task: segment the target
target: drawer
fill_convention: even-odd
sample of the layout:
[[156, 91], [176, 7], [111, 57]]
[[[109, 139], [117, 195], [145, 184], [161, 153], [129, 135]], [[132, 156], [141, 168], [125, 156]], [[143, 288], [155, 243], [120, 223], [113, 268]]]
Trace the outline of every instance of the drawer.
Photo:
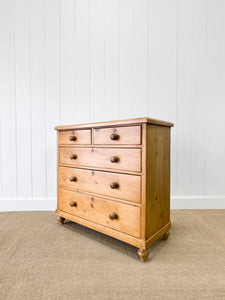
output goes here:
[[65, 190], [59, 188], [58, 208], [63, 211], [77, 216], [88, 220], [119, 231], [133, 236], [140, 237], [140, 208], [125, 204], [118, 203], [113, 201], [105, 200], [100, 198], [78, 193]]
[[115, 145], [140, 145], [141, 143], [141, 126], [132, 126], [128, 127], [123, 127], [103, 128], [97, 128], [93, 130], [94, 144], [99, 145], [99, 144], [106, 145], [104, 144]]
[[117, 198], [140, 203], [141, 181], [141, 176], [123, 174], [106, 172], [98, 171], [87, 170], [75, 168], [63, 167], [59, 167], [58, 170], [59, 174], [58, 178], [58, 182], [59, 186], [67, 188], [72, 190], [79, 191], [85, 191]]
[[83, 130], [65, 131], [59, 131], [59, 144], [77, 145], [84, 144], [91, 144], [91, 130], [89, 129], [87, 130]]
[[118, 170], [130, 171], [134, 171], [141, 172], [141, 149], [128, 149], [106, 148], [108, 149], [102, 148], [84, 148], [64, 147], [60, 147], [59, 154], [59, 163], [65, 165], [82, 166], [97, 167]]

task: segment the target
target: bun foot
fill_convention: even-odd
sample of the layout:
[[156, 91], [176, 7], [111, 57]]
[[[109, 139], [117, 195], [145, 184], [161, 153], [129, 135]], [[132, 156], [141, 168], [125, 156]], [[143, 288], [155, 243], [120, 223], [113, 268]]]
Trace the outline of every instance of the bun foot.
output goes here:
[[147, 250], [138, 249], [138, 253], [137, 251], [139, 257], [142, 262], [145, 262], [147, 260], [149, 253], [149, 251]]
[[62, 224], [64, 223], [65, 219], [66, 218], [58, 217], [59, 223]]
[[166, 241], [170, 235], [170, 232], [166, 232], [162, 237], [163, 240]]

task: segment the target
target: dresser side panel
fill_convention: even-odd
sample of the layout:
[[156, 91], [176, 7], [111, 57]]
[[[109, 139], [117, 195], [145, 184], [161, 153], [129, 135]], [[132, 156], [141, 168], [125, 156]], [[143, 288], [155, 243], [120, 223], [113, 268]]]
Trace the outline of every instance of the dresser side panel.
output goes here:
[[59, 172], [59, 132], [57, 129], [57, 176], [56, 180], [57, 184], [57, 209], [59, 209], [59, 190], [58, 192], [59, 178], [58, 176]]
[[146, 239], [150, 238], [150, 237], [164, 226], [170, 222], [170, 128], [165, 126], [155, 125], [149, 124], [151, 125], [147, 125], [146, 140], [147, 145], [146, 162]]

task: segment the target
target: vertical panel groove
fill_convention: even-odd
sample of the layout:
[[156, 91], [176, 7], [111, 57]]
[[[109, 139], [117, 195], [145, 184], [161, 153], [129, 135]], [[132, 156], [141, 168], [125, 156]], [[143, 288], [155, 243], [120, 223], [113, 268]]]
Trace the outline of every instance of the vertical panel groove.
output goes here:
[[[178, 76], [178, 66], [179, 48], [179, 44], [178, 46], [179, 38], [178, 26], [179, 22], [179, 0], [177, 0], [176, 5], [177, 3], [177, 15], [176, 24], [177, 28], [176, 37], [176, 72], [176, 111], [175, 113], [176, 117], [176, 121], [178, 117], [178, 115], [177, 117], [178, 109], [178, 85], [179, 81]], [[177, 195], [177, 172], [178, 164], [176, 163], [175, 167], [174, 165], [175, 173], [175, 177], [174, 179], [176, 183], [175, 188], [175, 195]], [[177, 135], [175, 138], [175, 149], [177, 149], [177, 144], [178, 146], [177, 139]], [[177, 162], [177, 150], [175, 153], [175, 162]]]
[[45, 0], [44, 3], [44, 12], [43, 16], [44, 30], [44, 119], [45, 137], [45, 176], [46, 180], [45, 185], [45, 197], [47, 197], [48, 175], [47, 177], [48, 172], [47, 157], [47, 122], [46, 117], [47, 119], [46, 106], [47, 106], [46, 99], [46, 41], [46, 9], [47, 1]]
[[105, 120], [106, 112], [106, 92], [105, 94], [106, 86], [106, 70], [105, 72], [106, 64], [106, 52], [105, 54], [106, 50], [106, 39], [105, 35], [106, 29], [105, 23], [106, 25], [106, 1], [103, 2], [104, 8], [104, 15], [103, 20], [104, 18], [104, 25], [103, 23], [104, 28], [103, 33], [104, 31], [103, 37], [104, 41], [103, 44], [104, 42], [103, 50], [105, 52], [103, 52], [104, 57], [103, 61], [104, 59], [103, 65], [104, 63], [104, 76], [103, 74], [104, 82], [103, 86], [104, 90], [103, 94], [104, 102], [104, 118]]
[[76, 4], [77, 3], [76, 0], [74, 0], [74, 97], [75, 105], [75, 109], [74, 113], [75, 119], [77, 119], [77, 115], [78, 107], [77, 103], [76, 86], [76, 79], [77, 75], [76, 68], [76, 54], [77, 56], [76, 49], [77, 45], [76, 44], [76, 13], [77, 9]]
[[134, 104], [135, 86], [136, 85], [134, 73], [135, 69], [134, 60], [135, 59], [134, 54], [135, 36], [135, 0], [132, 0], [132, 29], [133, 33], [132, 40], [132, 91], [131, 108], [130, 106], [131, 111], [131, 115], [133, 118], [134, 112]]
[[120, 114], [121, 109], [120, 108], [120, 0], [118, 0], [118, 115], [119, 119], [121, 117]]
[[18, 174], [17, 157], [18, 159], [17, 152], [18, 148], [17, 143], [17, 118], [16, 101], [16, 64], [15, 47], [15, 0], [13, 0], [13, 60], [14, 84], [14, 97], [15, 115], [15, 150], [16, 148], [15, 155], [15, 165], [16, 183], [16, 197], [18, 194], [18, 182], [17, 177], [18, 179]]
[[90, 52], [91, 54], [90, 48], [91, 50], [91, 39], [90, 35], [91, 31], [91, 24], [90, 20], [91, 10], [91, 0], [89, 0], [88, 8], [89, 20], [89, 45], [88, 45], [89, 47], [88, 52], [89, 50], [89, 73], [88, 77], [89, 81], [88, 79], [89, 83], [88, 81], [89, 87], [89, 123], [91, 119], [91, 108], [90, 110], [91, 106], [91, 66], [90, 68], [91, 64], [91, 56]]
[[149, 115], [150, 107], [149, 108], [149, 104], [150, 98], [149, 100], [150, 95], [149, 90], [149, 79], [150, 67], [149, 62], [150, 64], [149, 54], [150, 56], [149, 37], [149, 28], [150, 24], [149, 19], [149, 8], [150, 10], [149, 0], [145, 0], [147, 1], [147, 21], [146, 19], [147, 25], [146, 23], [147, 29], [147, 59], [146, 64], [147, 62], [147, 98], [146, 113], [147, 111], [146, 115]]
[[[203, 170], [203, 196], [206, 196], [206, 162], [205, 164], [206, 158], [206, 104], [204, 100], [204, 109], [203, 113], [204, 117], [204, 127], [203, 138], [204, 148], [203, 157], [204, 161]], [[207, 71], [207, 0], [205, 0], [205, 47], [205, 59], [204, 66], [205, 64], [204, 73], [204, 79], [205, 85], [204, 83], [205, 95], [205, 100], [206, 98], [206, 87], [207, 77], [206, 78]]]
[[32, 132], [33, 128], [32, 127], [32, 102], [31, 85], [32, 87], [31, 80], [31, 43], [31, 1], [29, 1], [29, 95], [30, 99], [29, 103], [30, 107], [30, 141], [31, 145], [30, 150], [30, 159], [31, 171], [30, 169], [31, 175], [31, 197], [33, 200], [33, 170], [32, 166], [33, 156], [32, 150], [33, 146], [32, 143], [33, 139]]
[[60, 102], [60, 125], [62, 125], [62, 97], [61, 86], [62, 82], [61, 77], [61, 66], [62, 62], [61, 57], [61, 46], [62, 48], [61, 43], [61, 0], [58, 0], [59, 10], [59, 86]]

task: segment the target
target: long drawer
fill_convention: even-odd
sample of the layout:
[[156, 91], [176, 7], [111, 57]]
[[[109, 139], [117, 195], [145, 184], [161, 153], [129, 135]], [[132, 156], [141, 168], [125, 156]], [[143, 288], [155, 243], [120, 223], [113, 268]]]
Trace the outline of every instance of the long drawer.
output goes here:
[[101, 148], [88, 148], [66, 147], [60, 147], [59, 152], [59, 163], [65, 165], [80, 166], [97, 167], [118, 170], [130, 171], [134, 171], [141, 172], [141, 149], [127, 149], [107, 148], [109, 149]]
[[58, 170], [58, 182], [59, 186], [67, 188], [72, 190], [79, 191], [85, 191], [108, 196], [122, 199], [134, 202], [140, 203], [141, 195], [141, 176], [132, 175], [128, 175], [116, 173], [97, 171], [87, 170], [75, 168], [65, 167], [60, 166]]
[[106, 226], [111, 228], [136, 237], [140, 237], [140, 208], [129, 205], [107, 200], [78, 193], [69, 191], [59, 188], [58, 192], [59, 202], [59, 209], [66, 212], [102, 225]]

